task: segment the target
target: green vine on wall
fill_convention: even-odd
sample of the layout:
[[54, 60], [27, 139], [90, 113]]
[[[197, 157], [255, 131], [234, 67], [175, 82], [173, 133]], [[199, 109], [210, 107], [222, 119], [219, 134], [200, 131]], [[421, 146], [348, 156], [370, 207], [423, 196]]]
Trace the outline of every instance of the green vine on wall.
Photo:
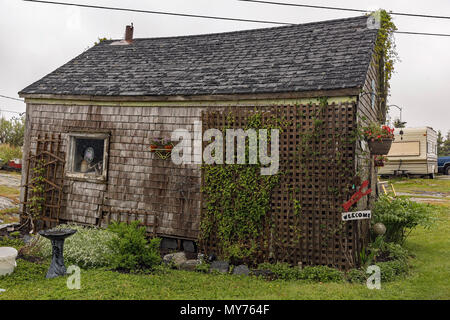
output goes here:
[[[271, 206], [271, 195], [274, 188], [278, 185], [280, 173], [273, 175], [261, 175], [259, 160], [257, 164], [204, 165], [204, 183], [202, 189], [205, 199], [205, 207], [200, 226], [200, 238], [206, 240], [214, 233], [219, 247], [217, 252], [223, 259], [238, 260], [251, 258], [258, 250], [259, 246], [258, 239], [263, 231], [264, 221], [271, 226], [271, 221], [265, 220]], [[262, 113], [256, 111], [247, 118], [246, 130], [251, 129], [268, 129], [269, 134], [271, 129], [279, 129], [281, 133], [286, 121], [273, 117], [269, 119], [264, 123]], [[230, 113], [227, 118], [228, 126], [234, 122]], [[248, 160], [248, 143], [246, 143], [246, 157]], [[268, 143], [270, 143], [270, 135], [268, 135]]]
[[31, 190], [32, 196], [29, 200], [29, 213], [28, 215], [30, 220], [31, 226], [33, 232], [35, 231], [35, 227], [34, 222], [42, 216], [45, 199], [44, 195], [45, 179], [44, 175], [45, 171], [45, 160], [39, 160], [36, 165], [32, 170], [33, 174], [32, 183], [33, 188]]
[[395, 69], [395, 64], [399, 59], [397, 51], [395, 42], [394, 33], [397, 29], [394, 23], [390, 14], [385, 10], [380, 10], [380, 27], [377, 38], [375, 46], [375, 50], [379, 57], [383, 59], [384, 67], [384, 85], [385, 93], [388, 94], [390, 86], [389, 82], [391, 79]]

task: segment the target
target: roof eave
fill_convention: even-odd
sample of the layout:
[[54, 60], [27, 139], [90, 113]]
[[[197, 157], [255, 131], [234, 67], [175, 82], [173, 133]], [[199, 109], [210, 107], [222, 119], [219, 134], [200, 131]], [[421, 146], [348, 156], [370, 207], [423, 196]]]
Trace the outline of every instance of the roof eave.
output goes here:
[[197, 95], [184, 95], [162, 96], [137, 96], [132, 95], [114, 96], [82, 95], [64, 95], [27, 93], [19, 92], [19, 96], [25, 99], [25, 103], [29, 99], [71, 100], [86, 101], [93, 101], [140, 102], [172, 101], [176, 102], [183, 101], [229, 101], [250, 100], [283, 99], [310, 98], [325, 97], [335, 97], [358, 96], [361, 90], [361, 87], [355, 87], [353, 88], [348, 88], [324, 90], [319, 90], [277, 93], [255, 93], [233, 94]]

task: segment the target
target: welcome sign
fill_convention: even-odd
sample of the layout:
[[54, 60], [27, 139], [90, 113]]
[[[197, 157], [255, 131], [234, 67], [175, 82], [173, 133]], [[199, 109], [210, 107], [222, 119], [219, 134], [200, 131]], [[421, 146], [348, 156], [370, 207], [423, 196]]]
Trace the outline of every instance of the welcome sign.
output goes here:
[[342, 213], [342, 220], [345, 221], [353, 220], [370, 219], [371, 217], [371, 213], [370, 209], [365, 211], [346, 212]]

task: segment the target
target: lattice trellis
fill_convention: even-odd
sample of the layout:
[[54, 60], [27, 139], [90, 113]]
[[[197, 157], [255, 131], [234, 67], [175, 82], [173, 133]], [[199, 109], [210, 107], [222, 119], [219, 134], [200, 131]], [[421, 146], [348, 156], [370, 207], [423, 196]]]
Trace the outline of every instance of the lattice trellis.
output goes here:
[[[356, 125], [356, 103], [333, 104], [323, 108], [319, 104], [278, 106], [267, 108], [254, 108], [232, 107], [222, 111], [206, 111], [202, 114], [203, 130], [211, 128], [245, 128], [250, 114], [254, 112], [262, 112], [263, 120], [267, 122], [270, 118], [285, 119], [288, 124], [280, 135], [280, 172], [284, 173], [279, 184], [272, 194], [271, 209], [266, 217], [266, 221], [261, 221], [264, 230], [259, 240], [260, 250], [254, 262], [271, 261], [283, 261], [296, 265], [300, 262], [304, 265], [325, 265], [347, 269], [357, 264], [358, 254], [367, 237], [367, 223], [354, 221], [342, 222], [341, 218], [342, 208], [341, 204], [348, 199], [353, 192], [351, 188], [356, 174], [355, 163], [355, 154], [356, 142], [353, 138]], [[199, 241], [201, 250], [205, 253], [219, 253], [214, 231], [209, 239]], [[305, 138], [314, 133], [316, 135], [305, 143]], [[301, 209], [296, 208], [294, 200], [300, 205]], [[273, 222], [271, 228], [267, 221]]]
[[30, 220], [32, 200], [30, 199], [36, 194], [33, 190], [36, 184], [34, 180], [37, 174], [33, 169], [42, 166], [44, 172], [40, 176], [45, 179], [41, 183], [44, 190], [40, 195], [43, 199], [42, 204], [42, 208], [39, 218], [36, 222], [35, 228], [38, 230], [43, 228], [52, 227], [58, 224], [61, 210], [61, 202], [63, 194], [64, 177], [65, 155], [61, 138], [61, 134], [47, 134], [43, 135], [38, 135], [34, 145], [36, 145], [34, 153], [31, 150], [28, 155], [27, 164], [26, 179], [24, 187], [24, 192], [23, 211], [21, 215], [21, 220], [25, 222]]

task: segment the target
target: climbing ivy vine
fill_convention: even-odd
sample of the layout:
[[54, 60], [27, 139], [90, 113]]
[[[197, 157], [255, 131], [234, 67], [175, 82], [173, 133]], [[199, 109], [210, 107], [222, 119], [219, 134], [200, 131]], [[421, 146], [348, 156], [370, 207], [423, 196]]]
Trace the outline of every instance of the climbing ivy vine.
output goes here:
[[44, 191], [45, 183], [44, 185], [45, 179], [44, 175], [45, 173], [45, 160], [39, 160], [36, 165], [32, 170], [33, 174], [32, 183], [32, 187], [31, 191], [33, 196], [29, 200], [29, 212], [28, 217], [31, 224], [31, 228], [34, 233], [35, 227], [34, 222], [38, 220], [42, 215], [43, 207], [45, 200], [44, 195], [45, 189]]
[[[281, 173], [273, 175], [261, 175], [259, 160], [257, 164], [203, 165], [204, 175], [204, 183], [202, 189], [205, 199], [205, 210], [201, 220], [200, 235], [202, 239], [208, 239], [214, 232], [217, 239], [218, 252], [223, 258], [232, 260], [250, 258], [257, 252], [259, 244], [258, 239], [260, 235], [271, 204], [271, 195], [274, 188], [278, 185]], [[268, 129], [269, 134], [271, 129], [279, 129], [281, 134], [284, 121], [273, 117], [263, 122], [262, 112], [254, 112], [247, 120], [246, 130], [251, 129]], [[226, 121], [229, 125], [233, 123], [233, 116], [229, 114]], [[246, 159], [248, 159], [248, 144], [246, 144]], [[270, 133], [268, 139], [270, 144]], [[270, 221], [266, 221], [270, 226]]]

